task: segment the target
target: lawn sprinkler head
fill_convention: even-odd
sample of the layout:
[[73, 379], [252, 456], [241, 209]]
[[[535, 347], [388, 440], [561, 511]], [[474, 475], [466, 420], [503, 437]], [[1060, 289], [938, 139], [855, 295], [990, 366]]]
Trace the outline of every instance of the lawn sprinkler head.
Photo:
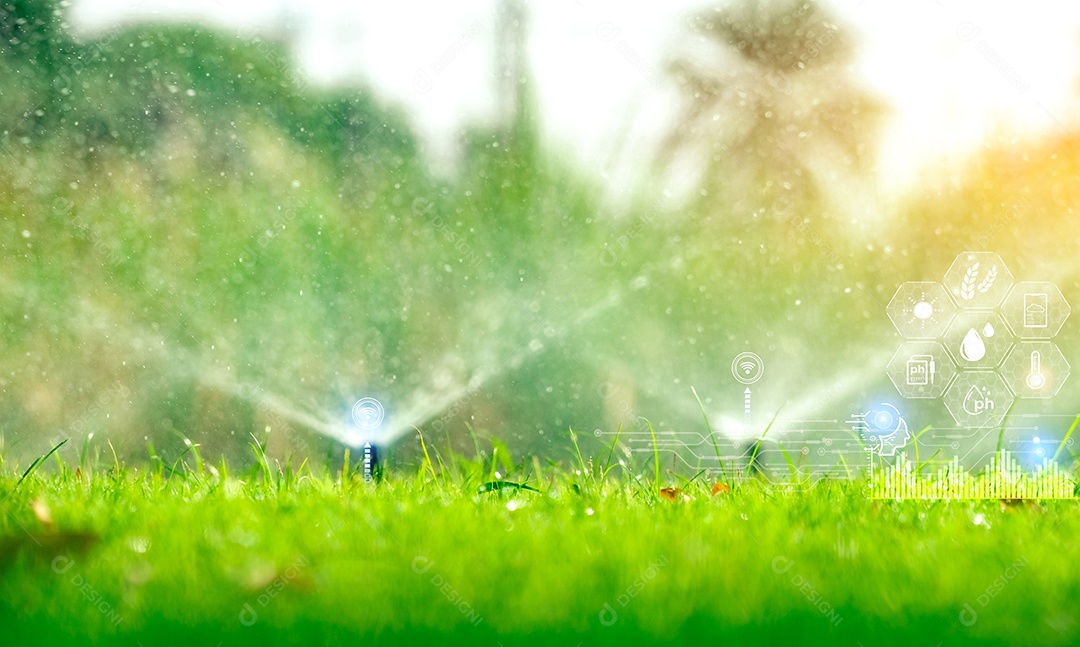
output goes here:
[[377, 447], [369, 442], [364, 444], [363, 461], [363, 477], [365, 483], [371, 483], [380, 479], [381, 469], [378, 462], [378, 452]]
[[366, 397], [357, 401], [352, 408], [352, 420], [356, 428], [356, 436], [359, 442], [363, 442], [363, 473], [365, 483], [370, 483], [378, 480], [382, 471], [378, 462], [378, 448], [374, 441], [375, 433], [384, 421], [385, 413], [383, 406], [376, 398]]

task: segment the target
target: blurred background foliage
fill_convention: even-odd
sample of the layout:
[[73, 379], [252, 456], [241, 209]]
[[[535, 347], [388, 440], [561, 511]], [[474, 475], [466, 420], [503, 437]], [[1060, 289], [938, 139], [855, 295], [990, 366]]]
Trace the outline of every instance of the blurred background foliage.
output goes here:
[[[83, 41], [72, 37], [63, 3], [28, 1], [0, 3], [0, 226], [3, 240], [0, 435], [5, 456], [36, 455], [60, 437], [109, 439], [123, 456], [145, 456], [147, 442], [175, 457], [190, 438], [210, 454], [240, 455], [255, 432], [277, 456], [340, 451], [332, 438], [357, 398], [371, 395], [386, 404], [389, 434], [417, 426], [458, 447], [471, 447], [468, 429], [505, 438], [513, 450], [561, 455], [569, 429], [640, 429], [642, 415], [662, 429], [705, 431], [689, 386], [696, 386], [717, 426], [741, 414], [741, 388], [730, 378], [730, 358], [742, 350], [756, 350], [772, 368], [757, 397], [763, 410], [823, 408], [843, 417], [875, 395], [892, 391], [883, 367], [898, 342], [883, 310], [899, 282], [938, 279], [956, 254], [967, 249], [998, 251], [1018, 277], [1056, 280], [1068, 298], [1080, 295], [1076, 268], [1077, 132], [989, 146], [961, 167], [940, 168], [904, 201], [888, 203], [875, 192], [872, 176], [878, 131], [888, 111], [849, 71], [854, 47], [844, 28], [817, 3], [739, 3], [688, 19], [686, 46], [673, 54], [668, 71], [683, 92], [682, 112], [654, 155], [653, 170], [628, 208], [611, 208], [595, 178], [583, 176], [541, 141], [523, 47], [502, 62], [512, 79], [505, 118], [473, 128], [461, 138], [462, 163], [451, 177], [429, 171], [405, 115], [381, 103], [370, 88], [310, 88], [281, 42], [188, 26], [135, 26]], [[1067, 328], [1060, 339], [1067, 356], [1078, 344]], [[679, 181], [693, 187], [682, 196], [665, 189]], [[1060, 398], [1074, 403], [1077, 392], [1069, 383]], [[520, 23], [505, 21], [510, 40]]]

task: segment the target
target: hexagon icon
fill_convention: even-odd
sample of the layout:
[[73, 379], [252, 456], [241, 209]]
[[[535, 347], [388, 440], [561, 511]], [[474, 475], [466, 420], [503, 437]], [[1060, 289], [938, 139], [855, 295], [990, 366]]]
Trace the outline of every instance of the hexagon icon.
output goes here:
[[966, 252], [957, 256], [945, 275], [944, 283], [947, 290], [962, 309], [993, 309], [1000, 303], [1012, 286], [1013, 276], [999, 256], [992, 252]]
[[1071, 367], [1055, 343], [1044, 341], [1025, 341], [1017, 344], [1009, 354], [999, 370], [1013, 392], [1022, 398], [1050, 398], [1056, 395], [1069, 375]]
[[1072, 310], [1061, 292], [1055, 284], [1048, 282], [1021, 282], [1015, 286], [1002, 305], [1001, 310], [1002, 315], [1017, 337], [1024, 339], [1051, 339], [1058, 333]]
[[901, 335], [909, 339], [935, 339], [941, 336], [954, 316], [956, 309], [942, 284], [931, 282], [906, 282], [899, 286], [886, 309], [888, 315]]
[[1000, 425], [1015, 398], [1001, 377], [997, 373], [990, 371], [962, 371], [946, 392], [943, 401], [959, 427], [972, 428], [982, 428]]
[[939, 398], [957, 374], [957, 368], [953, 360], [939, 342], [911, 341], [901, 345], [887, 366], [887, 373], [897, 390], [906, 398]]
[[944, 345], [960, 369], [993, 369], [1004, 359], [1015, 340], [1011, 332], [998, 315], [992, 312], [964, 311], [957, 316], [947, 330], [943, 339]]

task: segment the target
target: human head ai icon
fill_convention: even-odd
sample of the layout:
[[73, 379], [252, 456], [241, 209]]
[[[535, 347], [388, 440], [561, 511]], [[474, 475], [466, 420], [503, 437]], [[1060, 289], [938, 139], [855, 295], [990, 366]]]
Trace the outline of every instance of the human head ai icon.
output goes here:
[[900, 414], [896, 407], [888, 403], [882, 403], [864, 413], [854, 415], [848, 422], [852, 425], [852, 429], [861, 435], [867, 448], [881, 456], [895, 456], [898, 449], [904, 447], [911, 438], [907, 423]]

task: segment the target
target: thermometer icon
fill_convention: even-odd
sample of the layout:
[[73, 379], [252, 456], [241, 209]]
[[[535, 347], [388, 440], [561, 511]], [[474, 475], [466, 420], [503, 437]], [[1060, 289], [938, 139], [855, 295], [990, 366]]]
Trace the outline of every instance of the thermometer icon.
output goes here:
[[1033, 390], [1039, 390], [1044, 387], [1046, 383], [1046, 379], [1041, 370], [1041, 355], [1039, 351], [1033, 351], [1031, 354], [1031, 368], [1030, 372], [1026, 377], [1025, 382], [1028, 387]]

